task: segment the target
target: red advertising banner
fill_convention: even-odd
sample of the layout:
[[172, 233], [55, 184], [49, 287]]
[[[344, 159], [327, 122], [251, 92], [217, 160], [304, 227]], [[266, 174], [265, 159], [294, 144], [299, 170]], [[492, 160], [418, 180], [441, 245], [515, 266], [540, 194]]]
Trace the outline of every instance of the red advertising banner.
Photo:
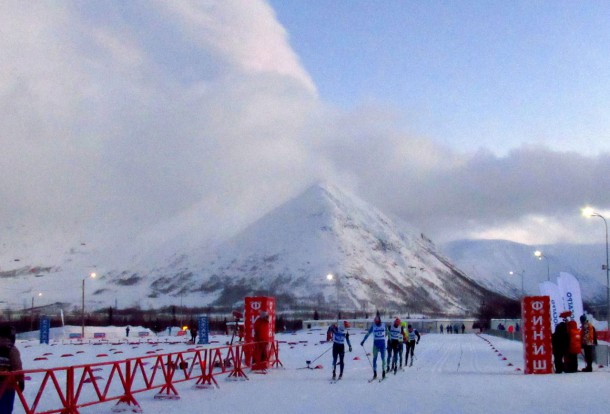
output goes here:
[[254, 341], [255, 335], [254, 325], [256, 320], [263, 311], [267, 313], [269, 320], [268, 327], [269, 331], [267, 335], [270, 340], [274, 340], [274, 330], [276, 317], [275, 310], [275, 297], [245, 297], [245, 304], [244, 326], [245, 330], [245, 342], [250, 342]]
[[524, 360], [525, 374], [549, 374], [553, 372], [552, 355], [552, 335], [550, 323], [551, 319], [550, 314], [550, 300], [549, 296], [530, 296], [522, 298], [522, 321], [524, 352]]
[[271, 297], [245, 297], [245, 319], [244, 323], [245, 333], [245, 342], [250, 343], [254, 342], [254, 347], [246, 352], [245, 356], [248, 363], [251, 363], [252, 370], [266, 370], [269, 366], [269, 356], [270, 358], [269, 346], [274, 339], [275, 321], [275, 298]]

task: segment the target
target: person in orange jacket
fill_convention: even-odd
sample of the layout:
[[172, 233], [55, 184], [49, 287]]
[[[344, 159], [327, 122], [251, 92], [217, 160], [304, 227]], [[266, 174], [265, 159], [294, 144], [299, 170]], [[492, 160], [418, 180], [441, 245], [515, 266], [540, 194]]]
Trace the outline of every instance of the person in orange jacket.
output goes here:
[[591, 323], [587, 319], [586, 315], [580, 315], [581, 329], [581, 336], [582, 346], [584, 353], [584, 357], [586, 364], [585, 368], [582, 369], [583, 372], [592, 372], [593, 356], [593, 351], [597, 341], [596, 340], [595, 329]]
[[252, 369], [257, 370], [264, 370], [268, 368], [268, 346], [271, 338], [269, 317], [266, 311], [261, 311], [259, 315], [255, 321], [253, 326], [254, 330], [254, 341], [255, 343], [253, 355], [253, 362]]

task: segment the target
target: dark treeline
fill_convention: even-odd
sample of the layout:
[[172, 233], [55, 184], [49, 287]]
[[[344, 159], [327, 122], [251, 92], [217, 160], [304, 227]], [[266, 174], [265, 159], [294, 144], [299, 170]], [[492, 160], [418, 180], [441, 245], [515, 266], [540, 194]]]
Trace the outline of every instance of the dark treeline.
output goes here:
[[[231, 323], [228, 327], [226, 322], [235, 322], [230, 309], [190, 308], [169, 306], [164, 308], [144, 310], [137, 308], [116, 309], [111, 307], [85, 314], [84, 322], [85, 326], [139, 326], [150, 329], [154, 332], [161, 332], [170, 327], [197, 327], [198, 317], [202, 315], [208, 316], [211, 332], [232, 333]], [[6, 313], [0, 317], [0, 324], [9, 324], [15, 327], [18, 333], [39, 329], [39, 320], [42, 314], [38, 312], [34, 314], [26, 312]], [[296, 315], [286, 315], [279, 313], [276, 317], [276, 331], [291, 331], [303, 328], [303, 318]], [[64, 314], [63, 321], [64, 325], [81, 326], [83, 320], [81, 311], [76, 310]], [[59, 312], [47, 314], [51, 322], [51, 327], [62, 327], [62, 321]]]

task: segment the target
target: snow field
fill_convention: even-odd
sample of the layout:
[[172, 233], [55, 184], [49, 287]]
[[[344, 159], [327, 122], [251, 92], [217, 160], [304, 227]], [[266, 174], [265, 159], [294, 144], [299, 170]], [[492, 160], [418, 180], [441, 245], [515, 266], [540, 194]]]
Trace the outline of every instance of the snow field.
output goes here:
[[[368, 383], [373, 371], [365, 354], [373, 349], [371, 337], [362, 348], [363, 331], [351, 330], [352, 353], [346, 352], [344, 379], [330, 385], [332, 354], [324, 330], [307, 330], [294, 333], [278, 333], [276, 338], [280, 343], [280, 359], [285, 367], [271, 370], [265, 376], [246, 371], [249, 381], [226, 381], [226, 374], [216, 377], [221, 389], [196, 390], [191, 383], [176, 384], [181, 400], [162, 401], [154, 399], [155, 391], [135, 395], [145, 413], [185, 413], [202, 412], [218, 414], [225, 413], [288, 413], [292, 414], [333, 413], [377, 413], [400, 412], [423, 413], [574, 413], [574, 405], [579, 403], [579, 411], [602, 412], [610, 406], [608, 369], [596, 367], [595, 372], [555, 375], [523, 375], [523, 350], [520, 342], [483, 335], [467, 334], [424, 334], [416, 347], [414, 365], [389, 376], [386, 381]], [[58, 357], [59, 353], [82, 352], [74, 355], [72, 363], [99, 362], [98, 353], [107, 351], [107, 345], [62, 345], [52, 346], [23, 342], [19, 344], [25, 368], [67, 365], [67, 359]], [[141, 356], [152, 350], [164, 353], [188, 349], [188, 344], [140, 345], [136, 347], [125, 344], [120, 346], [123, 352], [112, 357], [117, 359]], [[115, 402], [84, 408], [81, 413], [109, 413]], [[49, 350], [54, 351], [47, 361], [34, 361], [35, 357]], [[223, 345], [230, 338], [220, 335], [210, 338]], [[312, 361], [311, 367], [322, 365], [323, 369], [305, 369], [307, 360]], [[34, 384], [26, 383], [26, 392], [36, 392]], [[15, 413], [22, 412], [18, 403]]]

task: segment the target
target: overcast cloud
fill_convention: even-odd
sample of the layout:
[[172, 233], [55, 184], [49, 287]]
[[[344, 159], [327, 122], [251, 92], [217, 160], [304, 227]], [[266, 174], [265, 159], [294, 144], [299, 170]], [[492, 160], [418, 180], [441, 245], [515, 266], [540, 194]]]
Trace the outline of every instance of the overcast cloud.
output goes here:
[[276, 21], [273, 10], [264, 2], [30, 2], [5, 1], [0, 3], [0, 116], [2, 152], [0, 167], [0, 218], [3, 261], [44, 251], [50, 246], [60, 252], [77, 243], [145, 242], [180, 236], [185, 227], [197, 229], [200, 239], [219, 240], [320, 179], [348, 187], [375, 205], [402, 218], [437, 241], [470, 237], [503, 237], [533, 243], [564, 241], [598, 242], [599, 237], [588, 234], [590, 229], [577, 214], [585, 202], [601, 208], [609, 206], [609, 154], [594, 156], [557, 152], [547, 147], [522, 147], [501, 158], [482, 148], [478, 153], [466, 153], [405, 132], [392, 108], [364, 106], [345, 114], [319, 100], [315, 85], [291, 49], [285, 29]]

